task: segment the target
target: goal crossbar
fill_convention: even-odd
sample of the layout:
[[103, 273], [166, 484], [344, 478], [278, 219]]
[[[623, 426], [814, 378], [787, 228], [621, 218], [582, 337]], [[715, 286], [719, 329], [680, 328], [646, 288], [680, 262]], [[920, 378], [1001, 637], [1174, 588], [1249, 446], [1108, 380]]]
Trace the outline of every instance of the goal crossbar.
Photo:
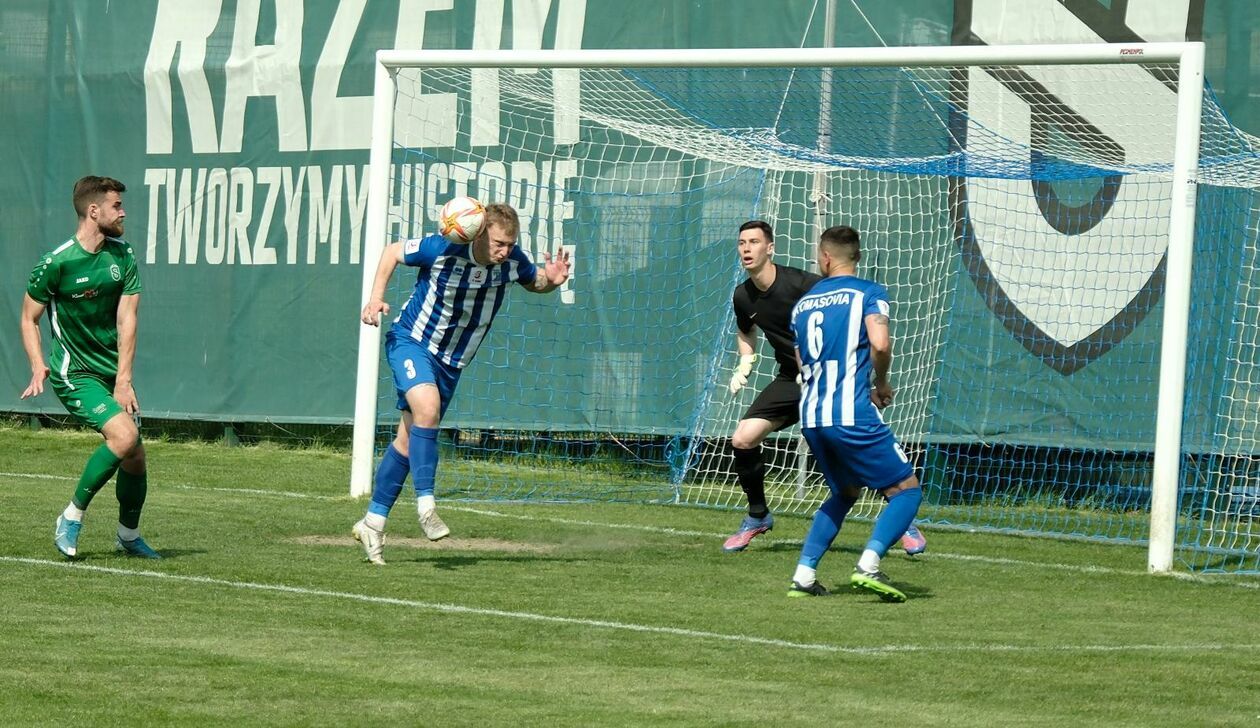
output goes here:
[[1006, 65], [1045, 65], [1178, 62], [1200, 42], [1168, 43], [888, 47], [866, 48], [813, 48], [585, 50], [382, 50], [377, 52], [377, 63], [387, 68], [415, 67], [522, 68], [642, 68], [665, 67], [892, 67]]

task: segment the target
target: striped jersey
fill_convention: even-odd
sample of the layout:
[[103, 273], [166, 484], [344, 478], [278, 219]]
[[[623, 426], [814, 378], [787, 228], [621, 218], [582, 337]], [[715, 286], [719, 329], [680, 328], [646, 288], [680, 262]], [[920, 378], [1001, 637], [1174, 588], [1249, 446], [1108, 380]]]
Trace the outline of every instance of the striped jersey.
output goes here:
[[107, 238], [97, 253], [88, 252], [73, 237], [41, 256], [29, 276], [26, 291], [32, 299], [48, 306], [53, 342], [50, 348], [49, 366], [55, 376], [64, 381], [69, 374], [87, 373], [112, 380], [117, 374], [118, 354], [117, 311], [122, 295], [139, 294], [141, 287], [136, 262], [131, 246], [121, 239]]
[[404, 264], [419, 268], [415, 287], [391, 329], [397, 336], [409, 336], [425, 345], [432, 354], [446, 364], [461, 369], [472, 361], [504, 299], [507, 285], [514, 282], [529, 286], [535, 281], [538, 270], [518, 245], [502, 264], [483, 266], [473, 262], [470, 244], [452, 244], [440, 235], [433, 234], [422, 238], [403, 241]]
[[870, 398], [872, 367], [865, 317], [872, 314], [889, 315], [888, 291], [880, 284], [852, 276], [838, 276], [823, 279], [798, 301], [792, 312], [792, 323], [802, 363], [802, 387], [800, 410], [802, 428], [847, 427], [882, 423], [882, 418]]

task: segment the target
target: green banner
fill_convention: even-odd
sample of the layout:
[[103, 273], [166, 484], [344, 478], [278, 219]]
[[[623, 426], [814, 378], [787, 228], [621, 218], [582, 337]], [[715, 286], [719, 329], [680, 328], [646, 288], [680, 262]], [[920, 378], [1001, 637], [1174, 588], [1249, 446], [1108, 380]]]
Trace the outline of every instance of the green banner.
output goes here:
[[[0, 85], [7, 142], [0, 150], [0, 193], [7, 202], [8, 242], [0, 251], [7, 278], [0, 319], [16, 322], [24, 278], [39, 256], [74, 232], [70, 187], [82, 174], [110, 175], [126, 182], [127, 238], [138, 254], [143, 285], [136, 381], [144, 411], [152, 416], [246, 421], [347, 422], [353, 410], [374, 51], [381, 48], [661, 48], [821, 46], [825, 3], [810, 1], [659, 0], [613, 3], [578, 0], [200, 0], [87, 0], [51, 2], [8, 0], [1, 9]], [[488, 158], [505, 149], [482, 189], [438, 152], [423, 158], [397, 157], [394, 197], [393, 237], [431, 230], [425, 211], [461, 188], [490, 197], [513, 180], [553, 192], [529, 197], [522, 246], [531, 251], [574, 244], [578, 272], [566, 293], [539, 300], [514, 290], [485, 349], [462, 384], [450, 422], [510, 428], [685, 432], [704, 390], [711, 360], [732, 347], [727, 311], [731, 287], [739, 277], [731, 247], [735, 226], [766, 204], [766, 179], [760, 171], [691, 168], [679, 157], [566, 164], [552, 154], [565, 140], [514, 138], [506, 132], [468, 140]], [[951, 438], [1003, 438], [1048, 431], [1065, 443], [1086, 443], [1105, 430], [1119, 447], [1142, 447], [1149, 439], [1153, 410], [1115, 416], [1131, 399], [1098, 410], [1098, 393], [1150, 353], [1158, 335], [1158, 308], [1096, 363], [1069, 375], [1056, 371], [1017, 340], [969, 277], [965, 261], [958, 266], [934, 431]], [[1079, 34], [1103, 41], [1116, 22], [1145, 41], [1203, 36], [1209, 43], [1209, 74], [1236, 125], [1260, 129], [1240, 32], [1253, 13], [1249, 3], [1187, 1], [1179, 14], [1121, 17], [1077, 12]], [[1047, 29], [1020, 24], [1025, 4], [1009, 3], [978, 20], [969, 1], [837, 5], [835, 43], [841, 46], [940, 45], [977, 39], [1002, 17], [1035, 35]], [[783, 111], [748, 85], [713, 90], [659, 76], [656, 91], [712, 124], [772, 126]], [[15, 323], [0, 341], [0, 410], [61, 412], [53, 397], [17, 400], [30, 375]], [[811, 138], [818, 102], [813, 92], [801, 91], [782, 133]], [[453, 102], [477, 123], [513, 129], [506, 111], [460, 98]], [[632, 280], [603, 262], [667, 244], [637, 263]], [[856, 132], [863, 110], [847, 109], [835, 119], [836, 139]], [[968, 361], [1001, 370], [977, 393]], [[656, 191], [642, 181], [672, 176], [692, 180], [680, 190]], [[1093, 412], [1045, 427], [1045, 411]], [[601, 200], [586, 207], [561, 204], [566, 190]], [[944, 187], [929, 199], [943, 223], [950, 195]], [[653, 320], [633, 313], [630, 300], [652, 302]], [[540, 389], [534, 361], [559, 380]], [[808, 181], [793, 186], [802, 206], [810, 193]], [[655, 200], [644, 208], [624, 201], [635, 198]], [[945, 228], [939, 244], [957, 244]]]

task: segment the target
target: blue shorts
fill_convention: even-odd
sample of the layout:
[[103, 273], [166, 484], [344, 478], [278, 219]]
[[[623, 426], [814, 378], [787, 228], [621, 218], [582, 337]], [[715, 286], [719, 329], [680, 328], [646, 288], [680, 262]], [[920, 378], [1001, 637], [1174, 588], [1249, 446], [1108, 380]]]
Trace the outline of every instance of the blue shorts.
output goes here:
[[915, 474], [913, 468], [887, 425], [881, 423], [850, 427], [828, 427], [801, 429], [831, 490], [837, 492], [849, 485], [861, 486], [879, 491], [896, 484]]
[[386, 356], [392, 373], [397, 395], [396, 407], [401, 411], [411, 411], [405, 396], [407, 391], [421, 384], [431, 384], [437, 387], [440, 398], [440, 417], [444, 415], [457, 386], [462, 370], [442, 362], [428, 350], [425, 344], [408, 336], [398, 336], [392, 330], [386, 334]]

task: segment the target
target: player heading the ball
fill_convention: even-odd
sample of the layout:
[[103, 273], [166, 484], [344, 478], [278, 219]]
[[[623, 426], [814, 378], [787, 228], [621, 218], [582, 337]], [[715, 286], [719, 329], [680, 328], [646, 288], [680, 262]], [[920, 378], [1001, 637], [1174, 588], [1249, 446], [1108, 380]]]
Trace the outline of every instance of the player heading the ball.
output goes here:
[[462, 371], [473, 359], [502, 304], [509, 284], [516, 283], [534, 293], [547, 293], [566, 283], [570, 274], [570, 258], [566, 250], [553, 257], [544, 253], [544, 265], [538, 268], [516, 244], [520, 226], [517, 211], [504, 203], [484, 206], [484, 222], [471, 242], [459, 242], [459, 235], [447, 230], [453, 239], [436, 234], [389, 244], [380, 258], [371, 294], [361, 313], [362, 324], [378, 326], [391, 310], [384, 298], [387, 284], [399, 263], [419, 269], [415, 287], [385, 337], [386, 353], [395, 385], [401, 417], [396, 436], [384, 454], [376, 472], [372, 497], [366, 515], [352, 527], [354, 536], [363, 545], [369, 563], [384, 564], [382, 549], [387, 518], [410, 472], [415, 492], [421, 529], [430, 541], [446, 537], [451, 532], [435, 511], [435, 478], [438, 461], [438, 427], [458, 384]]

